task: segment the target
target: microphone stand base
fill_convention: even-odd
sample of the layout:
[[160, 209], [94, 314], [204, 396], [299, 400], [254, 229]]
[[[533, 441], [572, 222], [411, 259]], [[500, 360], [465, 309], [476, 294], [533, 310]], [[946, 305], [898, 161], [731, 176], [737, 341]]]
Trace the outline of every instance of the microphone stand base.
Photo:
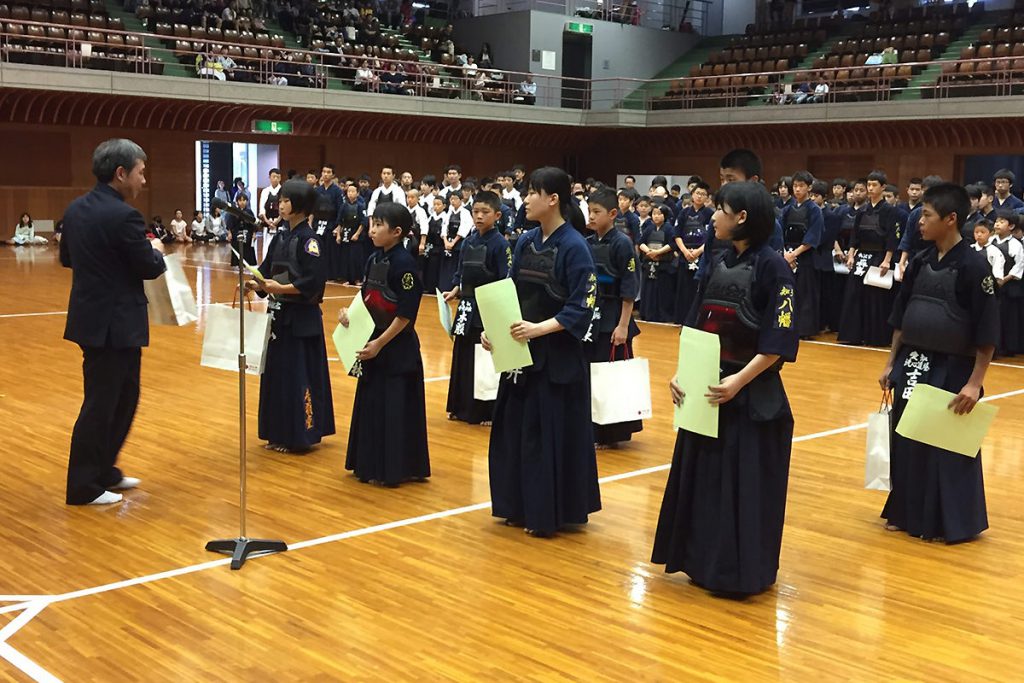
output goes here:
[[232, 556], [231, 570], [240, 570], [247, 558], [288, 551], [287, 545], [284, 541], [258, 539], [238, 538], [234, 539], [215, 540], [208, 542], [205, 547], [207, 551], [220, 553]]

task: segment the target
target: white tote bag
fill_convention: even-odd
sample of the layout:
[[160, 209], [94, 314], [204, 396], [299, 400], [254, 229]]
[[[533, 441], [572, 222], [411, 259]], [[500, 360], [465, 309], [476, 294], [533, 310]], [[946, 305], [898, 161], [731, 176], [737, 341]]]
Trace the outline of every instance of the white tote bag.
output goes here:
[[[231, 306], [220, 304], [212, 304], [205, 309], [206, 321], [201, 360], [201, 366], [237, 372], [239, 365], [238, 361], [239, 349], [239, 311]], [[267, 313], [242, 309], [245, 320], [245, 336], [246, 374], [261, 375], [264, 369], [267, 347], [271, 334], [271, 316]]]
[[865, 488], [870, 490], [891, 491], [890, 466], [891, 431], [890, 425], [891, 403], [891, 392], [887, 391], [884, 396], [879, 411], [868, 416], [865, 475]]
[[643, 358], [635, 358], [624, 360], [590, 364], [592, 421], [600, 426], [651, 418], [652, 409], [648, 359]]
[[475, 344], [474, 349], [474, 399], [481, 401], [491, 401], [496, 400], [500, 376], [495, 370], [491, 353], [483, 349], [482, 344]]
[[144, 281], [144, 290], [149, 303], [148, 311], [151, 324], [183, 326], [198, 319], [196, 301], [182, 267], [180, 255], [172, 254], [164, 257], [166, 269], [157, 279]]

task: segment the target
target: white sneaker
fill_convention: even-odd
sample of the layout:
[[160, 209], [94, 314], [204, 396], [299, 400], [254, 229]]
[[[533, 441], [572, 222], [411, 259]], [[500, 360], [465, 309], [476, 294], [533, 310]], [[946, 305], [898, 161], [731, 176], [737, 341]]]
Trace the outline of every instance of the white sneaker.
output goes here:
[[136, 488], [141, 484], [141, 479], [130, 477], [123, 477], [117, 484], [111, 487], [111, 490], [128, 490]]
[[88, 504], [89, 505], [108, 505], [122, 502], [123, 498], [121, 494], [106, 491]]

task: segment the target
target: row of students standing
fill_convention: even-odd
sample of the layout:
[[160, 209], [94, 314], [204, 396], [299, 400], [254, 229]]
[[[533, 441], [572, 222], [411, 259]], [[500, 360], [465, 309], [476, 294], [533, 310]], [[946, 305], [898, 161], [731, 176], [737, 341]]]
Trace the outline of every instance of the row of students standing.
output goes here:
[[[494, 515], [542, 537], [587, 520], [600, 506], [594, 443], [601, 440], [590, 421], [588, 363], [626, 352], [637, 332], [628, 312], [635, 298], [637, 262], [633, 243], [615, 228], [618, 215], [612, 193], [594, 193], [589, 206], [593, 236], [584, 241], [579, 212], [569, 194], [568, 176], [558, 169], [541, 169], [531, 177], [526, 216], [540, 225], [519, 237], [512, 257], [494, 228], [500, 213], [497, 195], [476, 198], [475, 233], [467, 238], [457, 273], [461, 308], [464, 339], [453, 352], [453, 385], [471, 376], [463, 359], [476, 337], [487, 350], [490, 341], [474, 322], [473, 288], [502, 277], [502, 263], [516, 285], [524, 320], [511, 326], [512, 337], [530, 342], [534, 366], [502, 375], [493, 410], [467, 402], [464, 385], [448, 406], [455, 418], [463, 407], [494, 415], [488, 456]], [[717, 245], [703, 252], [706, 265], [687, 324], [718, 334], [722, 341], [722, 381], [704, 396], [684, 396], [674, 384], [673, 400], [708, 400], [721, 406], [719, 440], [679, 431], [655, 539], [653, 560], [670, 571], [683, 570], [708, 591], [738, 597], [763, 591], [776, 580], [784, 516], [793, 420], [778, 371], [782, 363], [795, 361], [801, 310], [796, 306], [797, 280], [791, 263], [770, 243], [778, 229], [770, 196], [758, 182], [730, 182], [719, 193], [713, 223]], [[376, 326], [354, 372], [358, 378], [346, 464], [360, 480], [392, 485], [429, 476], [422, 364], [414, 326], [422, 292], [418, 266], [406, 240], [413, 234], [413, 212], [393, 202], [376, 206], [369, 231], [376, 249], [366, 263], [361, 293]], [[934, 518], [936, 483], [912, 470], [927, 467], [932, 453], [906, 443], [899, 459], [894, 451], [894, 489], [884, 513], [892, 525], [918, 536], [966, 540], [985, 528], [979, 461], [976, 472], [945, 465], [940, 477], [962, 477], [963, 501], [941, 499], [944, 517]], [[969, 357], [968, 350], [979, 349], [961, 407], [967, 411], [979, 395], [993, 323], [990, 278], [976, 268], [982, 257], [945, 239], [943, 248], [968, 266], [952, 291], [967, 312], [968, 341], [955, 349], [930, 349], [938, 335], [917, 328], [928, 318], [915, 309], [926, 290], [905, 289], [890, 322], [897, 329], [911, 329], [905, 345], [894, 339], [893, 359], [885, 375], [897, 386], [913, 384], [891, 369], [914, 351]], [[312, 441], [334, 429], [312, 376], [319, 368], [326, 376], [326, 358], [307, 352], [306, 373], [295, 372], [293, 353], [282, 353], [288, 325], [275, 314], [274, 362], [268, 350], [268, 425]], [[281, 213], [294, 225], [260, 269], [274, 278], [259, 286], [285, 306], [313, 305], [324, 289], [318, 241], [302, 220], [313, 199], [284, 186]], [[922, 235], [934, 240], [936, 220], [959, 230], [963, 204], [936, 192], [923, 216]], [[955, 372], [934, 374], [935, 381], [953, 385], [966, 377], [962, 362]], [[932, 252], [911, 263], [911, 286]], [[756, 496], [728, 496], [723, 491], [758, 491]], [[928, 264], [932, 271], [948, 263], [936, 256]], [[962, 519], [956, 517], [956, 506], [972, 506]], [[295, 410], [294, 397], [302, 394], [302, 412]], [[313, 346], [323, 347], [322, 324]], [[964, 327], [964, 316], [953, 316], [952, 323]]]

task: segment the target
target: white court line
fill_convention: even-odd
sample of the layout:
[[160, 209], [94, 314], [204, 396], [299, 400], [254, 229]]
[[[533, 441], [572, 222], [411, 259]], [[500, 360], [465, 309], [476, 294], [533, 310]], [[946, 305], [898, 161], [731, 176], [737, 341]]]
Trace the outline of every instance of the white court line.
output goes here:
[[[199, 564], [44, 598], [34, 601], [0, 608], [0, 614], [20, 610], [24, 610], [22, 614], [0, 632], [0, 656], [37, 681], [59, 681], [53, 676], [3, 641], [27, 623], [48, 605], [175, 577], [182, 576], [229, 564], [230, 557]], [[492, 503], [488, 501], [390, 522], [290, 544], [289, 551], [294, 551], [431, 521], [488, 509]], [[670, 463], [600, 478], [599, 484], [607, 484], [671, 469]], [[867, 428], [866, 422], [796, 437], [792, 441], [798, 443]], [[1024, 388], [982, 398], [986, 402], [1024, 394]]]
[[[485, 509], [491, 505], [489, 501], [414, 517], [300, 542], [288, 545], [291, 550], [320, 545], [336, 540], [342, 540], [448, 517]], [[193, 573], [229, 564], [231, 558], [224, 558], [154, 574], [43, 598], [49, 604], [70, 600]], [[867, 428], [867, 423], [859, 423], [830, 430], [794, 437], [793, 442], [800, 443]], [[601, 478], [599, 483], [605, 484], [667, 470], [671, 464], [665, 464]], [[1024, 388], [1017, 390], [985, 397], [984, 402], [1024, 395]], [[0, 607], [0, 614], [25, 609], [34, 602]]]
[[[878, 352], [886, 353], [890, 353], [890, 348], [878, 347], [872, 347], [856, 345], [850, 345], [831, 342], [811, 340], [801, 340], [801, 344], [805, 343], [831, 347], [854, 349]], [[1024, 365], [1019, 365], [992, 361], [989, 366], [1002, 367], [1020, 369], [1024, 369]]]
[[6, 660], [33, 680], [39, 683], [61, 683], [60, 679], [54, 676], [23, 654], [6, 643], [0, 643], [0, 657]]
[[31, 602], [25, 607], [20, 615], [0, 630], [0, 643], [4, 643], [43, 610], [47, 605], [49, 601], [40, 600]]
[[0, 318], [13, 318], [26, 317], [47, 316], [66, 315], [68, 311], [53, 311], [49, 312], [24, 313], [14, 314], [0, 314]]

